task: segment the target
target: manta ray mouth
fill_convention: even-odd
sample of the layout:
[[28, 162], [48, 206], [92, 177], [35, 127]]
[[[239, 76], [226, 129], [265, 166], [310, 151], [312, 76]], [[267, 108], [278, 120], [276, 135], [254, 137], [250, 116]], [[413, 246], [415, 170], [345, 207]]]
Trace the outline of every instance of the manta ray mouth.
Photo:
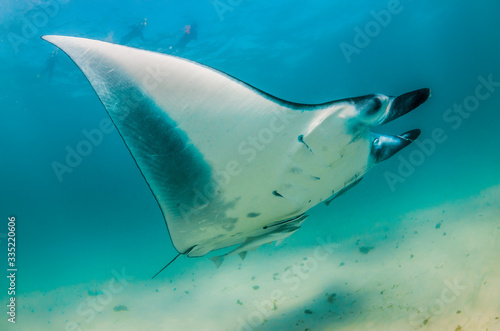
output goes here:
[[[414, 129], [399, 135], [395, 136], [372, 133], [373, 140], [370, 153], [372, 161], [376, 164], [388, 159], [417, 139], [422, 132], [418, 129]], [[385, 115], [377, 124], [378, 125], [384, 124], [392, 121], [408, 113], [421, 105], [430, 97], [431, 93], [430, 89], [426, 88], [416, 90], [406, 93], [394, 98], [393, 98]]]

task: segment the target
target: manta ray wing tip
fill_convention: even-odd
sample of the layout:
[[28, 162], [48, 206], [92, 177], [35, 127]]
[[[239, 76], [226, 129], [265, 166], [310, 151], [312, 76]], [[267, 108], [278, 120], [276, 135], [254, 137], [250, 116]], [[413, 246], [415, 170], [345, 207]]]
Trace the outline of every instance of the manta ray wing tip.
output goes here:
[[51, 43], [53, 43], [55, 38], [60, 37], [61, 36], [53, 35], [43, 35], [39, 37], [41, 38], [41, 39]]

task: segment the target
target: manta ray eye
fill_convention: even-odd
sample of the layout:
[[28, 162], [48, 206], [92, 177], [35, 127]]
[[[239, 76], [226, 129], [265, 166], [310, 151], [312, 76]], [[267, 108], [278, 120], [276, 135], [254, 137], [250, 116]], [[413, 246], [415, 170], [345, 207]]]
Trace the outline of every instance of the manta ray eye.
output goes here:
[[381, 109], [382, 105], [382, 100], [381, 102], [380, 98], [377, 97], [372, 100], [372, 106], [370, 110], [370, 113], [375, 113]]
[[365, 124], [374, 125], [378, 123], [383, 115], [386, 111], [388, 105], [389, 97], [379, 94], [372, 94], [366, 96], [359, 102], [357, 106], [359, 109], [359, 115], [358, 120], [365, 123]]
[[383, 101], [381, 99], [378, 95], [371, 95], [365, 102], [363, 108], [362, 115], [363, 113], [366, 119], [367, 119], [378, 114], [381, 109], [383, 105]]

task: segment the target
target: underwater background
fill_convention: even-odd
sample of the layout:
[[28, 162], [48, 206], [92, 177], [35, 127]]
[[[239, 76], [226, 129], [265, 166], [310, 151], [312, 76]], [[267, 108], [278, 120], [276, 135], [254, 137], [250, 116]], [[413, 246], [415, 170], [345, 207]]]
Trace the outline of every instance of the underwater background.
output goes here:
[[[298, 1], [226, 0], [140, 1], [50, 0], [19, 1], [3, 0], [0, 4], [0, 112], [0, 234], [3, 268], [7, 275], [7, 217], [16, 217], [17, 305], [16, 324], [7, 322], [8, 315], [2, 312], [1, 330], [416, 330], [500, 330], [500, 267], [500, 146], [500, 5], [493, 1]], [[370, 171], [361, 183], [327, 207], [323, 203], [313, 208], [302, 228], [277, 247], [265, 245], [242, 261], [233, 255], [218, 270], [207, 257], [192, 259], [180, 258], [154, 280], [150, 278], [176, 255], [157, 204], [116, 130], [108, 134], [71, 172], [58, 177], [52, 165], [60, 161], [86, 137], [82, 131], [96, 129], [107, 114], [84, 75], [64, 53], [40, 38], [46, 34], [68, 35], [115, 42], [126, 41], [129, 46], [180, 56], [217, 68], [279, 98], [301, 103], [317, 103], [375, 93], [397, 95], [423, 87], [432, 88], [432, 98], [413, 112], [376, 130], [393, 135], [418, 127], [423, 131], [418, 141]], [[8, 279], [2, 277], [0, 292], [3, 304], [8, 304]], [[326, 243], [327, 260], [314, 261], [314, 251]], [[124, 38], [146, 20], [142, 38]], [[112, 278], [124, 288], [104, 298]], [[188, 28], [196, 32], [196, 38], [181, 42]], [[88, 299], [102, 302], [92, 309]]]

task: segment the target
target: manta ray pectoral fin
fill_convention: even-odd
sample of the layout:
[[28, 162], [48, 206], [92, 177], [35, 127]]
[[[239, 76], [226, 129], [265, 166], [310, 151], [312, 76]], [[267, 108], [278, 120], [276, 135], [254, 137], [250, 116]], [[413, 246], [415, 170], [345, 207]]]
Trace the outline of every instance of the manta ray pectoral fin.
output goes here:
[[378, 163], [388, 159], [405, 147], [412, 143], [413, 141], [417, 139], [421, 132], [419, 129], [415, 129], [402, 134], [397, 136], [383, 135], [372, 133], [373, 137], [374, 137], [371, 148], [371, 156], [374, 163]]
[[247, 255], [247, 251], [243, 251], [245, 252], [241, 252], [237, 254], [240, 256], [241, 260], [244, 260]]
[[[271, 96], [235, 78], [217, 70], [185, 59], [90, 39], [60, 36], [44, 36], [43, 39], [61, 48], [83, 72], [91, 84], [137, 165], [159, 206], [176, 250], [190, 257], [200, 257], [211, 251], [233, 244], [232, 240], [210, 240], [214, 238], [228, 238], [238, 222], [237, 218], [228, 216], [227, 212], [234, 207], [239, 197], [226, 195], [225, 185], [217, 181], [217, 174], [237, 157], [238, 142], [246, 138], [248, 133], [262, 129], [261, 124], [276, 117], [275, 111], [289, 116], [297, 109], [316, 107], [286, 102]], [[227, 140], [231, 140], [234, 148], [227, 146]], [[275, 192], [276, 197], [284, 197]], [[207, 189], [214, 193], [207, 194]]]
[[[187, 88], [176, 89], [187, 82], [183, 77], [190, 77], [201, 71], [210, 75], [210, 70], [178, 58], [99, 41], [73, 37], [55, 36], [42, 37], [62, 49], [85, 74], [101, 101], [137, 165], [160, 207], [169, 230], [174, 246], [179, 253], [199, 249], [200, 237], [196, 220], [191, 217], [192, 211], [197, 210], [195, 192], [201, 190], [212, 182], [212, 166], [206, 161], [206, 157], [194, 143], [188, 133], [181, 124], [191, 121], [178, 116], [186, 113], [185, 109], [194, 96], [183, 93]], [[149, 70], [154, 70], [155, 74], [151, 74]], [[195, 83], [189, 85], [194, 88]]]

